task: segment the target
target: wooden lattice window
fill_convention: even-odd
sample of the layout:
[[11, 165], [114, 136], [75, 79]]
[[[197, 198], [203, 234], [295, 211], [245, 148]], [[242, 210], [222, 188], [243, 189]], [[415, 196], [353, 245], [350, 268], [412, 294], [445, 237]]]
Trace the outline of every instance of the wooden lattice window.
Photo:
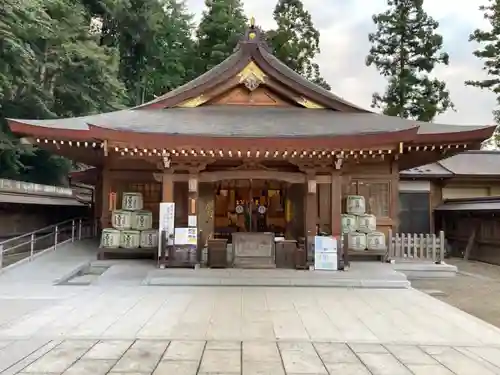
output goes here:
[[377, 217], [390, 217], [390, 181], [360, 180], [353, 180], [350, 185], [349, 185], [345, 195], [362, 195], [365, 199], [367, 213], [373, 214]]

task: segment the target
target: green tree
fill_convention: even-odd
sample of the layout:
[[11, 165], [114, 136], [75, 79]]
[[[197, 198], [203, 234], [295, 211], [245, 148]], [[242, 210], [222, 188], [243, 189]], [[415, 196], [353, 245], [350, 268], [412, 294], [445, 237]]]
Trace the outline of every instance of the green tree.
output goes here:
[[176, 0], [166, 0], [163, 6], [165, 14], [165, 19], [162, 24], [155, 37], [158, 43], [157, 53], [152, 56], [149, 60], [147, 86], [153, 96], [161, 95], [182, 85], [195, 78], [195, 46], [193, 37], [194, 31], [193, 15], [188, 12], [185, 2]]
[[[492, 113], [497, 124], [500, 124], [500, 109], [497, 108], [500, 104], [500, 0], [489, 0], [488, 5], [483, 5], [479, 8], [484, 14], [484, 18], [490, 23], [490, 28], [487, 30], [476, 29], [469, 37], [469, 41], [479, 43], [478, 49], [474, 50], [474, 55], [478, 58], [482, 60], [484, 64], [483, 69], [487, 74], [487, 78], [483, 80], [469, 80], [465, 82], [466, 85], [488, 90], [496, 96], [497, 107]], [[500, 145], [500, 136], [498, 128], [492, 140], [495, 146]]]
[[30, 146], [24, 146], [15, 138], [10, 135], [5, 126], [5, 118], [52, 118], [60, 116], [75, 116], [120, 108], [124, 100], [124, 88], [118, 77], [118, 56], [112, 48], [99, 46], [99, 37], [91, 32], [87, 13], [82, 5], [72, 0], [5, 0], [1, 7], [0, 26], [1, 33], [0, 40], [0, 96], [1, 120], [0, 125], [3, 129], [0, 171], [0, 176], [12, 178], [37, 178], [57, 175], [59, 180], [68, 170], [70, 162], [63, 158], [57, 157]]
[[305, 9], [301, 0], [279, 0], [274, 9], [273, 16], [277, 24], [277, 28], [267, 32], [267, 39], [272, 48], [274, 55], [277, 57], [290, 68], [315, 83], [329, 90], [331, 88], [325, 80], [321, 77], [318, 64], [314, 63], [313, 60], [320, 51], [319, 43], [320, 37], [320, 33], [314, 26], [310, 13]]
[[128, 105], [139, 105], [178, 86], [183, 84], [192, 77], [194, 54], [192, 34], [193, 30], [192, 15], [187, 12], [184, 1], [174, 0], [126, 0], [122, 1], [104, 0], [83, 0], [92, 18], [99, 19], [101, 27], [99, 31], [101, 45], [118, 48], [120, 57], [119, 62], [120, 69], [119, 78], [125, 83], [129, 99]]
[[369, 40], [372, 46], [366, 60], [367, 66], [375, 66], [381, 75], [388, 79], [388, 85], [384, 94], [374, 93], [372, 107], [382, 108], [385, 114], [423, 121], [432, 121], [435, 116], [453, 108], [449, 93], [444, 82], [429, 76], [437, 64], [449, 65], [449, 55], [442, 51], [443, 39], [436, 31], [440, 27], [438, 23], [423, 10], [423, 0], [388, 0], [388, 9], [384, 12], [373, 16], [373, 20], [377, 28], [376, 32], [369, 34]]
[[244, 14], [242, 4], [240, 0], [205, 0], [205, 4], [206, 8], [203, 13], [202, 18], [196, 33], [197, 37], [196, 48], [197, 57], [196, 66], [196, 75], [200, 75], [217, 65], [232, 54], [238, 42], [243, 35], [247, 27], [247, 19]]

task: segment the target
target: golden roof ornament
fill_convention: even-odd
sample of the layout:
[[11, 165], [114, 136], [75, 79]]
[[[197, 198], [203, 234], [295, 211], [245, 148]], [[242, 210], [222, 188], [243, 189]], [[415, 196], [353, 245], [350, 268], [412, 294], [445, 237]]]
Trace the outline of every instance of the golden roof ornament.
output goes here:
[[255, 18], [252, 16], [250, 19], [250, 30], [252, 30], [252, 31], [249, 32], [248, 37], [251, 41], [252, 40], [256, 38], [256, 33], [253, 31], [255, 28]]

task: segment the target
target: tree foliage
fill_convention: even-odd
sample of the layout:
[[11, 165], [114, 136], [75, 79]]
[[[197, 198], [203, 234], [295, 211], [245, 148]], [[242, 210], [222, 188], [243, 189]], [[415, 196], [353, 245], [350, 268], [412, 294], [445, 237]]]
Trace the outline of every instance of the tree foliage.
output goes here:
[[[187, 82], [220, 63], [232, 53], [248, 25], [240, 0], [209, 0], [197, 30], [183, 0], [3, 0], [0, 5], [0, 177], [21, 179], [42, 183], [59, 183], [68, 172], [70, 165], [69, 161], [32, 146], [23, 144], [9, 132], [5, 118], [43, 119], [61, 117], [70, 117], [108, 111], [144, 103]], [[320, 77], [318, 65], [312, 62], [319, 49], [319, 32], [314, 28], [310, 15], [299, 0], [279, 0], [274, 13], [278, 26], [271, 34], [271, 43], [278, 56], [289, 66], [312, 81], [328, 88], [328, 84]]]
[[267, 38], [275, 56], [285, 63], [289, 68], [302, 75], [311, 81], [329, 90], [331, 88], [327, 82], [321, 77], [318, 64], [313, 61], [315, 57], [320, 51], [319, 41], [320, 37], [320, 33], [314, 26], [310, 13], [305, 9], [301, 0], [278, 0], [273, 13], [273, 17], [277, 24], [277, 28], [267, 32]]
[[205, 9], [203, 12], [201, 21], [196, 32], [197, 39], [196, 44], [196, 75], [200, 75], [217, 65], [232, 54], [238, 42], [243, 35], [247, 27], [247, 19], [244, 13], [242, 4], [240, 0], [205, 0]]
[[[496, 96], [497, 108], [492, 113], [497, 124], [500, 124], [500, 110], [497, 106], [500, 106], [500, 0], [489, 0], [488, 5], [483, 5], [479, 8], [484, 14], [484, 18], [489, 22], [490, 26], [488, 30], [476, 29], [469, 37], [469, 41], [478, 43], [478, 48], [474, 51], [474, 55], [483, 61], [483, 69], [487, 74], [487, 78], [483, 80], [469, 80], [464, 83], [467, 85], [488, 90]], [[497, 147], [500, 142], [500, 135], [497, 129], [494, 136], [493, 142]]]
[[68, 170], [70, 165], [65, 159], [47, 154], [41, 150], [23, 145], [8, 133], [5, 124], [5, 118], [53, 118], [59, 116], [72, 116], [112, 110], [120, 106], [124, 97], [123, 85], [118, 78], [118, 56], [114, 50], [99, 45], [96, 37], [89, 32], [89, 24], [84, 7], [77, 2], [70, 0], [6, 0], [2, 3], [0, 18], [0, 103], [3, 131], [0, 156], [0, 176], [13, 178], [26, 175], [43, 159], [45, 171], [37, 176], [64, 175]]
[[444, 82], [429, 75], [438, 64], [449, 65], [449, 55], [442, 51], [443, 39], [436, 31], [440, 24], [427, 14], [423, 8], [423, 0], [388, 0], [388, 9], [384, 12], [373, 16], [373, 20], [377, 28], [375, 32], [368, 35], [372, 46], [366, 60], [367, 66], [375, 66], [382, 76], [388, 78], [388, 85], [384, 94], [374, 93], [372, 107], [382, 108], [385, 114], [424, 121], [432, 121], [435, 116], [453, 108], [449, 93]]
[[187, 12], [184, 2], [176, 0], [129, 0], [117, 1], [107, 0], [97, 3], [93, 0], [85, 0], [87, 8], [90, 12], [94, 12], [91, 17], [99, 19], [100, 29], [100, 43], [104, 46], [117, 48], [119, 52], [119, 78], [125, 84], [129, 100], [127, 104], [132, 106], [141, 104], [186, 82], [192, 75], [192, 67], [194, 54], [192, 36], [193, 30], [192, 15]]

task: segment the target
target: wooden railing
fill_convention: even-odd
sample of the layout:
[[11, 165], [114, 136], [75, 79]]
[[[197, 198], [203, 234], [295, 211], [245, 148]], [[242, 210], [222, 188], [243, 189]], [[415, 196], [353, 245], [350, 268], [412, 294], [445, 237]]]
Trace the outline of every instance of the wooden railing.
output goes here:
[[440, 231], [438, 235], [434, 234], [412, 234], [396, 233], [394, 234], [390, 229], [388, 239], [388, 253], [389, 259], [400, 259], [433, 261], [435, 263], [443, 263], [445, 256], [445, 239], [444, 232]]

